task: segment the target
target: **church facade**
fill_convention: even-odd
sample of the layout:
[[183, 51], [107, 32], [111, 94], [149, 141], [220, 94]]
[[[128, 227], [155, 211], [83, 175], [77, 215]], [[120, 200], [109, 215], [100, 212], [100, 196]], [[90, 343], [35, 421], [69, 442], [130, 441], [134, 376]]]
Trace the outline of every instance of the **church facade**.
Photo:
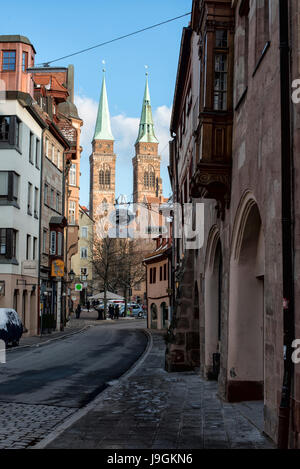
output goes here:
[[[92, 153], [90, 157], [90, 216], [95, 222], [94, 237], [97, 232], [97, 220], [102, 212], [103, 204], [107, 204], [117, 206], [116, 195], [116, 169], [117, 157], [114, 151], [114, 144], [115, 140], [111, 128], [111, 123], [106, 86], [105, 74], [104, 73], [94, 136], [92, 143]], [[166, 201], [162, 195], [162, 180], [160, 174], [161, 157], [158, 153], [159, 142], [155, 134], [150, 97], [148, 74], [146, 74], [146, 81], [139, 127], [137, 131], [138, 135], [135, 144], [135, 155], [132, 160], [133, 176], [132, 201], [138, 214], [140, 204], [150, 209], [152, 204], [158, 204]], [[130, 295], [133, 300], [146, 303], [146, 281], [140, 281], [131, 288]], [[139, 246], [139, 251], [151, 252], [153, 248], [153, 239], [141, 239]]]
[[[97, 209], [103, 203], [115, 204], [116, 200], [116, 155], [114, 152], [114, 139], [111, 128], [111, 123], [109, 110], [105, 76], [104, 74], [96, 124], [92, 145], [93, 149], [90, 158], [90, 212], [93, 219], [96, 219]], [[148, 78], [147, 75], [140, 122], [137, 139], [135, 143], [135, 155], [132, 161], [133, 167], [133, 203], [137, 204], [142, 203], [148, 203], [148, 200], [161, 199], [162, 195], [162, 181], [160, 175], [160, 168], [161, 158], [158, 153], [159, 142], [155, 134], [150, 97]]]

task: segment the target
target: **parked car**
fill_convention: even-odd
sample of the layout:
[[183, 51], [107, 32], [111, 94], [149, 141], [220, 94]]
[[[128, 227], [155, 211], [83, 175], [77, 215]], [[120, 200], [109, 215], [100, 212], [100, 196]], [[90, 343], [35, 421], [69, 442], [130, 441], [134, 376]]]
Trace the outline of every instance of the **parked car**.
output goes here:
[[6, 345], [11, 344], [15, 346], [19, 345], [19, 341], [23, 333], [23, 325], [16, 311], [12, 309], [0, 308], [0, 340], [4, 341]]
[[131, 316], [141, 318], [144, 316], [144, 311], [141, 305], [137, 304], [131, 304], [129, 307], [129, 308], [131, 312]]

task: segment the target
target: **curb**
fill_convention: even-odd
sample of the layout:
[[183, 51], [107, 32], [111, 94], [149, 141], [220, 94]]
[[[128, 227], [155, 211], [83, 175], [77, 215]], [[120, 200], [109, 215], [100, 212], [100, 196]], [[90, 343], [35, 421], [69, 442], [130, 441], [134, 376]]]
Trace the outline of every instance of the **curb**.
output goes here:
[[43, 449], [54, 440], [58, 437], [66, 430], [78, 420], [86, 415], [97, 406], [110, 391], [112, 387], [114, 387], [120, 384], [131, 376], [143, 363], [149, 354], [153, 346], [153, 341], [151, 333], [147, 329], [142, 329], [143, 333], [147, 336], [148, 340], [146, 348], [143, 353], [134, 365], [130, 368], [119, 378], [115, 380], [111, 381], [107, 383], [107, 387], [91, 401], [88, 405], [81, 409], [75, 412], [71, 417], [67, 418], [64, 422], [60, 424], [38, 443], [26, 449]]
[[28, 345], [20, 346], [16, 348], [12, 349], [7, 349], [5, 353], [9, 353], [27, 348], [34, 348], [34, 347], [38, 348], [44, 345], [46, 345], [52, 342], [64, 339], [75, 335], [83, 332], [93, 326], [87, 325], [89, 326], [85, 326], [77, 331], [75, 331], [71, 333], [63, 335], [64, 336], [55, 337], [46, 341], [40, 343]]

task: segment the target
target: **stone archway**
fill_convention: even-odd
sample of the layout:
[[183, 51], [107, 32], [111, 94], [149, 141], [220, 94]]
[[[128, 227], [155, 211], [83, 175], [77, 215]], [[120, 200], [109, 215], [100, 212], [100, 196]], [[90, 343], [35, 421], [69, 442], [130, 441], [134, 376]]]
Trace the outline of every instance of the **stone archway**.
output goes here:
[[265, 266], [264, 237], [259, 209], [253, 197], [247, 193], [241, 203], [237, 215], [233, 235], [230, 268], [230, 275], [228, 341], [227, 393], [228, 401], [263, 400], [264, 390], [264, 278]]
[[220, 368], [220, 348], [221, 338], [222, 316], [223, 273], [223, 263], [222, 248], [218, 229], [214, 227], [211, 232], [208, 244], [205, 271], [205, 294], [204, 298], [205, 304], [205, 359], [204, 368], [205, 376], [209, 379], [218, 379]]

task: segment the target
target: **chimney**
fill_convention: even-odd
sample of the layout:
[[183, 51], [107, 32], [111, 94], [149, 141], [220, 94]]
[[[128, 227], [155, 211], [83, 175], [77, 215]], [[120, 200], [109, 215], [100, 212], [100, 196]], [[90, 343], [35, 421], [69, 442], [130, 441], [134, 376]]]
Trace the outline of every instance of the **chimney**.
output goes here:
[[74, 65], [69, 65], [68, 68], [68, 84], [67, 82], [68, 90], [70, 95], [68, 99], [73, 103], [74, 103]]

